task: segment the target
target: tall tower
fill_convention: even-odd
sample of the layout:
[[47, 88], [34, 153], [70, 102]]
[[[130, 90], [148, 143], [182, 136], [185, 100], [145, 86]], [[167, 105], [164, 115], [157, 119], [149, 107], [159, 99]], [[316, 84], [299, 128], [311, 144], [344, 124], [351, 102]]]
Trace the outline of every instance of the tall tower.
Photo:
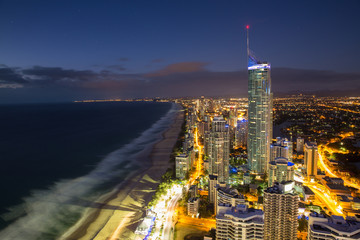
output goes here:
[[299, 199], [298, 195], [294, 191], [294, 182], [285, 182], [282, 184], [276, 184], [272, 187], [267, 188], [264, 192], [264, 238], [262, 239], [269, 240], [297, 240], [298, 214], [298, 209]]
[[315, 142], [305, 143], [304, 162], [304, 163], [306, 170], [306, 175], [309, 181], [313, 180], [316, 178], [317, 174], [317, 170], [318, 154], [319, 156], [318, 151], [317, 145]]
[[262, 62], [257, 59], [249, 48], [249, 37], [248, 32], [249, 26], [247, 26], [247, 42], [248, 64], [248, 138], [247, 142], [248, 160], [249, 169], [254, 172], [261, 174], [266, 172], [268, 163], [270, 159], [270, 145], [272, 137], [272, 96], [271, 87], [270, 64], [266, 62]]
[[229, 128], [227, 124], [223, 117], [214, 117], [212, 124], [212, 127], [210, 132], [209, 161], [209, 174], [217, 176], [218, 182], [223, 183], [227, 183], [229, 176], [229, 153], [230, 149], [229, 140]]

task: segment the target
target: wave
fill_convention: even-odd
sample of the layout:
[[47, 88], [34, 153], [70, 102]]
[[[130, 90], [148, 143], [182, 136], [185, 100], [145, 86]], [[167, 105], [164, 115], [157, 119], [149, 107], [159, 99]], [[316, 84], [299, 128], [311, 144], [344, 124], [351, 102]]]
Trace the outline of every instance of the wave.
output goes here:
[[34, 190], [29, 197], [23, 198], [23, 204], [10, 208], [10, 212], [1, 216], [6, 221], [12, 221], [12, 223], [0, 232], [0, 239], [6, 240], [9, 239], [54, 239], [58, 237], [78, 221], [88, 207], [99, 207], [96, 201], [101, 196], [108, 192], [132, 173], [148, 167], [152, 164], [148, 157], [153, 145], [162, 138], [162, 134], [170, 125], [173, 121], [175, 114], [179, 109], [178, 105], [172, 104], [170, 110], [140, 136], [121, 148], [109, 154], [88, 174], [74, 179], [60, 180], [46, 190]]

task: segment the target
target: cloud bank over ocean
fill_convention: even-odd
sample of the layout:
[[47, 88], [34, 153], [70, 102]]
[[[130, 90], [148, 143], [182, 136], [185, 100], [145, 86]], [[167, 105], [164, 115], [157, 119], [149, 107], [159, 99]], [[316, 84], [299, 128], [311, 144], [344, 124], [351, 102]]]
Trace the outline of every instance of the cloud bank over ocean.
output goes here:
[[[0, 67], [0, 98], [1, 102], [22, 101], [64, 101], [95, 98], [127, 98], [150, 97], [213, 96], [247, 96], [247, 70], [225, 72], [206, 70], [209, 63], [192, 61], [169, 64], [159, 70], [146, 73], [128, 73], [122, 64], [101, 67], [95, 70], [84, 70], [66, 69], [59, 67], [49, 67], [35, 66], [28, 68], [9, 67], [3, 63]], [[273, 92], [278, 96], [295, 93], [341, 96], [348, 95], [356, 95], [360, 88], [360, 72], [346, 73], [324, 70], [318, 70], [283, 68], [272, 68], [272, 82]]]

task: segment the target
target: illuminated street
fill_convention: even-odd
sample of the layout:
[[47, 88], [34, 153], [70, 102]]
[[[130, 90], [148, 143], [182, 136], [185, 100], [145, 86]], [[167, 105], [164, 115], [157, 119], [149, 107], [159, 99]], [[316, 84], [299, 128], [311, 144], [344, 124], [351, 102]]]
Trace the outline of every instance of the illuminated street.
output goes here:
[[[319, 148], [319, 158], [320, 168], [326, 171], [327, 174], [332, 177], [344, 179], [344, 185], [352, 187], [357, 189], [360, 190], [360, 186], [357, 184], [351, 182], [342, 177], [335, 174], [330, 167], [327, 166], [324, 160], [325, 158], [325, 152], [329, 152], [330, 154], [335, 152], [339, 152], [322, 145], [320, 145]], [[344, 138], [348, 136], [351, 136], [351, 133], [347, 134], [344, 134], [340, 136], [343, 138]], [[346, 151], [342, 151], [341, 153], [346, 153]]]
[[342, 215], [343, 215], [343, 213], [339, 207], [339, 206], [335, 204], [333, 200], [327, 194], [323, 192], [323, 190], [314, 185], [304, 183], [304, 185], [308, 186], [315, 194], [315, 195], [331, 212], [331, 214]]
[[173, 238], [173, 225], [174, 227], [173, 217], [177, 203], [180, 199], [182, 197], [182, 193], [176, 193], [171, 199], [169, 203], [168, 204], [165, 216], [164, 217], [164, 224], [163, 233], [161, 239], [166, 240], [172, 240]]

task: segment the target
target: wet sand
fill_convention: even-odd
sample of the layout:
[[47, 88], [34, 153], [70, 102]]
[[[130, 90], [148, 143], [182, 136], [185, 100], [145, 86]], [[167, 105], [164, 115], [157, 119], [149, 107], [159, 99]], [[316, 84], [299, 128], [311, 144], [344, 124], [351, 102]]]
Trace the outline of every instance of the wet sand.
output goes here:
[[[111, 239], [119, 239], [123, 240], [135, 238], [134, 232], [141, 219], [145, 214], [146, 207], [157, 187], [162, 176], [171, 165], [169, 161], [171, 153], [179, 135], [184, 118], [182, 110], [176, 116], [172, 125], [163, 133], [163, 139], [154, 145], [149, 157], [152, 162], [152, 166], [144, 170], [135, 173], [110, 193], [103, 197], [100, 201], [101, 203], [99, 208], [93, 208], [88, 210], [83, 218], [71, 229], [60, 238], [70, 240], [81, 239], [85, 240], [94, 239], [98, 240]], [[146, 158], [149, 156], [143, 156]]]

